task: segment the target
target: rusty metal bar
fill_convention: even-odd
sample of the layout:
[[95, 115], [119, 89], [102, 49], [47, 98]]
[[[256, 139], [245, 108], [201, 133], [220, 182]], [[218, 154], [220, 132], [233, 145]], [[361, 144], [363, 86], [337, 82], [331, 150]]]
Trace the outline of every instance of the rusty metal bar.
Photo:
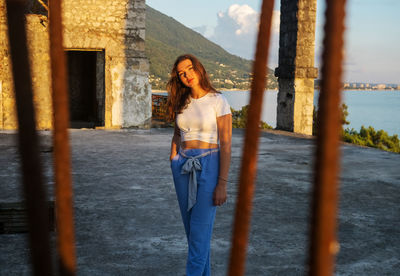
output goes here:
[[259, 131], [259, 127], [267, 72], [267, 64], [270, 40], [270, 32], [273, 12], [274, 0], [264, 0], [262, 4], [255, 60], [253, 67], [253, 77], [251, 89], [250, 104], [248, 112], [248, 119], [247, 123], [241, 168], [239, 190], [235, 213], [235, 218], [229, 268], [229, 276], [240, 275], [244, 275], [248, 236], [250, 225], [252, 202], [254, 191], [254, 183], [256, 172]]
[[322, 74], [323, 78], [321, 84], [321, 88], [319, 100], [319, 127], [317, 141], [312, 209], [311, 224], [311, 234], [309, 252], [309, 275], [316, 276], [327, 276], [333, 274], [334, 268], [335, 256], [339, 249], [336, 237], [337, 198], [339, 165], [340, 113], [340, 100], [342, 65], [342, 56], [345, 10], [345, 0], [326, 0], [327, 5], [325, 16], [326, 20], [325, 27]]
[[68, 129], [69, 125], [68, 91], [67, 87], [66, 66], [66, 60], [63, 45], [63, 33], [61, 11], [61, 0], [49, 0], [50, 30], [50, 47], [52, 78], [54, 125], [53, 141], [54, 145], [54, 160], [56, 191], [56, 206], [58, 257], [60, 275], [76, 275], [76, 269], [75, 237], [73, 215], [73, 197], [70, 168], [71, 164]]
[[33, 103], [33, 97], [27, 41], [25, 25], [25, 16], [24, 11], [27, 4], [25, 0], [7, 0], [6, 3], [8, 19], [8, 31], [12, 62], [12, 67], [18, 122], [18, 137], [19, 149], [22, 161], [23, 185], [24, 196], [26, 201], [29, 229], [29, 241], [31, 249], [31, 257], [34, 275], [53, 275], [53, 269], [50, 246], [48, 213], [48, 209], [46, 197], [46, 190], [44, 184], [38, 144], [38, 138], [35, 127], [35, 113]]
[[38, 1], [47, 11], [48, 12], [49, 12], [49, 8], [48, 7], [42, 0], [38, 0]]

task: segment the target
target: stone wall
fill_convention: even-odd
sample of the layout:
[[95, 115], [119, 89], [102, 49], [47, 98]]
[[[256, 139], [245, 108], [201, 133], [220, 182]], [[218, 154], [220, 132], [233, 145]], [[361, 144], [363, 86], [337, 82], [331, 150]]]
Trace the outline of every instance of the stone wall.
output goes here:
[[[105, 106], [104, 123], [106, 128], [137, 127], [149, 127], [151, 119], [151, 88], [148, 81], [149, 64], [145, 54], [145, 0], [63, 0], [64, 46], [66, 50], [104, 50], [105, 100]], [[27, 15], [27, 21], [28, 35], [32, 68], [35, 103], [37, 114], [37, 125], [39, 129], [51, 128], [50, 67], [48, 40], [48, 22], [46, 17], [42, 15]], [[13, 129], [17, 127], [16, 123], [9, 54], [7, 39], [1, 39], [0, 46], [0, 57], [1, 61], [0, 74], [0, 129]], [[0, 37], [6, 37], [6, 31], [5, 0], [0, 0]]]
[[304, 134], [312, 134], [313, 112], [314, 84], [314, 80], [317, 76], [317, 68], [314, 68], [315, 29], [316, 15], [316, 0], [281, 0], [281, 15], [279, 57], [279, 66], [275, 72], [279, 82], [279, 87], [277, 113], [277, 128]]

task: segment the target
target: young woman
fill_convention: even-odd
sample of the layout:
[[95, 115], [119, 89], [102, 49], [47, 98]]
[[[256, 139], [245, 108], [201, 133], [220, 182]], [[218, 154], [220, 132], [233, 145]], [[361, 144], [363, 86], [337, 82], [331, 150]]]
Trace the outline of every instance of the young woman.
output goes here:
[[177, 197], [188, 243], [188, 253], [186, 271], [187, 276], [201, 276], [210, 275], [210, 243], [213, 225], [217, 206], [223, 205], [227, 198], [227, 184], [231, 153], [231, 144], [232, 122], [230, 107], [224, 96], [213, 88], [203, 66], [197, 58], [192, 55], [187, 54], [178, 57], [173, 67], [167, 87], [168, 93], [168, 113], [170, 121], [175, 121], [175, 128], [171, 146], [170, 160]]

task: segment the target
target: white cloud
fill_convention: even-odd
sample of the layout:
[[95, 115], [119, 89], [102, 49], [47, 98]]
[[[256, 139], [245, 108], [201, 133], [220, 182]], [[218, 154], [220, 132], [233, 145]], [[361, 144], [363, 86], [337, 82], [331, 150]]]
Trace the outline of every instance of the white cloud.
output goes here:
[[241, 6], [237, 4], [235, 4], [230, 6], [227, 12], [228, 16], [237, 24], [237, 27], [235, 31], [235, 34], [239, 36], [242, 35], [250, 34], [254, 33], [257, 26], [258, 17], [259, 17], [258, 13], [249, 6], [247, 5], [243, 5]]
[[273, 11], [272, 22], [272, 34], [278, 34], [279, 36], [280, 26], [280, 11], [276, 10]]
[[[217, 17], [217, 24], [213, 30], [214, 31], [203, 32], [199, 31], [206, 37], [219, 45], [231, 53], [248, 59], [254, 59], [254, 54], [259, 22], [259, 18], [260, 14], [248, 5], [233, 4], [225, 11], [218, 12]], [[273, 11], [270, 53], [270, 63], [276, 64], [278, 60], [279, 32], [280, 20], [280, 11]]]

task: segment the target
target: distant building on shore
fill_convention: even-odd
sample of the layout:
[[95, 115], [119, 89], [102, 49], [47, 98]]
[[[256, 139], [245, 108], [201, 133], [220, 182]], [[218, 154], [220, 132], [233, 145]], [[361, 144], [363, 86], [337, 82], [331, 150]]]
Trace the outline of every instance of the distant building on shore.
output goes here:
[[[346, 90], [372, 90], [400, 90], [400, 84], [386, 84], [382, 83], [378, 84], [366, 83], [356, 83], [344, 82], [343, 85], [343, 89]], [[319, 81], [316, 81], [315, 88], [316, 89], [320, 89], [319, 85]]]

